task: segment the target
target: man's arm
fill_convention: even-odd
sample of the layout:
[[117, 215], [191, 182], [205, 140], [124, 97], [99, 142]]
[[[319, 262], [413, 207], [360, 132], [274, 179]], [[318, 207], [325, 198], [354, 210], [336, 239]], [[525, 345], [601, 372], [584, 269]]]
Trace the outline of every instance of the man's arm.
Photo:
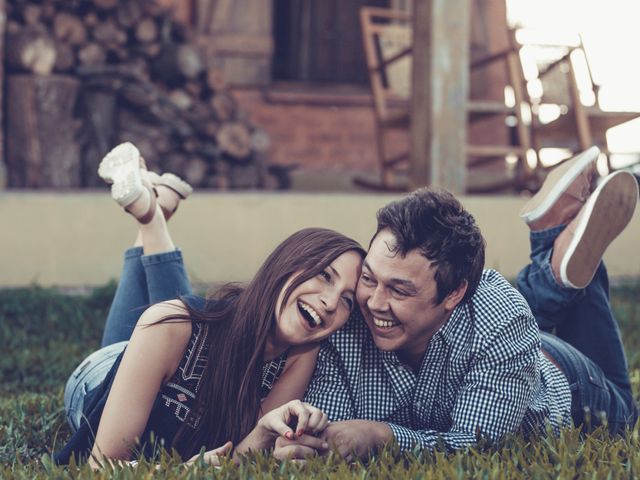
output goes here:
[[389, 441], [395, 439], [403, 451], [417, 446], [430, 449], [440, 445], [452, 450], [475, 444], [480, 436], [495, 441], [507, 433], [519, 430], [528, 406], [540, 382], [540, 374], [538, 366], [540, 343], [537, 326], [532, 318], [521, 318], [509, 323], [490, 344], [485, 354], [474, 364], [465, 377], [451, 413], [452, 423], [448, 431], [429, 430], [417, 430], [399, 424], [358, 420], [332, 423], [321, 436], [328, 443], [335, 446], [344, 456], [354, 452], [357, 456], [362, 456]]
[[[304, 397], [304, 401], [323, 411], [331, 421], [346, 420], [352, 419], [355, 414], [355, 408], [345, 367], [337, 350], [328, 339], [322, 345], [317, 360], [313, 376]], [[282, 436], [278, 437], [275, 442], [274, 456], [280, 459], [295, 458], [299, 459], [326, 451], [327, 445], [322, 435], [318, 437], [306, 434], [296, 438], [288, 439]], [[341, 424], [346, 422], [337, 422]]]
[[304, 401], [323, 411], [331, 421], [345, 420], [354, 418], [355, 408], [346, 373], [342, 360], [336, 349], [329, 341], [325, 341], [320, 349], [312, 379], [304, 396]]
[[416, 431], [401, 425], [389, 424], [395, 438], [402, 449], [409, 449], [416, 445], [425, 448], [432, 448], [441, 444], [450, 449], [456, 449], [475, 444], [480, 437], [495, 441], [510, 433], [514, 433], [519, 430], [527, 410], [541, 381], [539, 365], [540, 339], [537, 325], [532, 317], [518, 318], [506, 325], [489, 344], [487, 351], [470, 369], [458, 394], [451, 413], [451, 426], [448, 431], [422, 430]]

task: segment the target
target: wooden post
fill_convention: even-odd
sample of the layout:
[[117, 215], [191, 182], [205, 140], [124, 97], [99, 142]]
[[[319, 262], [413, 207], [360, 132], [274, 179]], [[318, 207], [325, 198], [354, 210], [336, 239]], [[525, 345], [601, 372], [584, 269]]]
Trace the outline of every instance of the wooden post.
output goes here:
[[469, 59], [469, 0], [414, 0], [414, 24], [411, 117], [411, 162], [410, 185], [412, 189], [427, 185], [437, 185], [458, 194], [465, 192], [466, 180], [466, 104], [468, 96]]
[[7, 106], [6, 110], [7, 164], [9, 168], [10, 187], [49, 188], [67, 188], [80, 186], [80, 163], [79, 147], [76, 138], [81, 122], [74, 115], [76, 99], [80, 81], [72, 76], [52, 75], [45, 76], [12, 74], [6, 77]]
[[0, 189], [4, 188], [7, 182], [6, 167], [6, 161], [4, 153], [4, 120], [3, 116], [4, 108], [3, 98], [4, 86], [4, 51], [5, 47], [4, 42], [7, 17], [6, 14], [6, 5], [5, 0], [0, 0]]
[[234, 86], [268, 86], [271, 81], [271, 66], [274, 47], [272, 28], [272, 0], [217, 0], [209, 6], [209, 25], [201, 26], [208, 34], [198, 37], [199, 46], [204, 53], [207, 67], [220, 67], [225, 73], [227, 81]]

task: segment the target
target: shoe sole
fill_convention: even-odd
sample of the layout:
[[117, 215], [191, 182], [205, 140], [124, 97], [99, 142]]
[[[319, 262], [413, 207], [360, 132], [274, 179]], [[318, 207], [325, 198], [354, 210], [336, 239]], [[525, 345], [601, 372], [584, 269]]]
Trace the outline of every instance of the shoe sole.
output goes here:
[[133, 203], [142, 194], [143, 186], [140, 170], [140, 154], [137, 148], [129, 142], [126, 142], [117, 146], [108, 153], [102, 160], [98, 169], [98, 175], [108, 183], [112, 183], [111, 192], [112, 198], [119, 204], [125, 208]]
[[606, 249], [609, 245], [625, 228], [631, 219], [635, 210], [638, 198], [638, 184], [635, 178], [627, 172], [619, 171], [610, 175], [598, 186], [585, 205], [585, 210], [580, 219], [573, 237], [561, 262], [560, 269], [561, 278], [564, 284], [577, 289], [585, 288], [591, 281]]
[[593, 146], [552, 170], [547, 176], [541, 188], [525, 205], [520, 212], [520, 216], [527, 224], [536, 221], [549, 211], [549, 210], [572, 183], [585, 169], [598, 158], [600, 151], [598, 147]]

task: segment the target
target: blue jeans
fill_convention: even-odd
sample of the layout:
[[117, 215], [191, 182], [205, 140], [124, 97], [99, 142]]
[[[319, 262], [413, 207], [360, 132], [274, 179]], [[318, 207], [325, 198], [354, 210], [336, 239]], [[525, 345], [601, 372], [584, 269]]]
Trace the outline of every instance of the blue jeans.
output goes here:
[[191, 287], [184, 267], [182, 255], [179, 250], [144, 256], [142, 247], [134, 247], [125, 252], [122, 273], [107, 318], [103, 334], [101, 349], [88, 356], [71, 375], [66, 385], [64, 395], [65, 411], [73, 432], [77, 429], [83, 413], [85, 395], [101, 383], [119, 355], [125, 348], [139, 318], [146, 308], [155, 303], [176, 298], [191, 293]]
[[124, 255], [124, 265], [117, 289], [106, 320], [101, 346], [103, 347], [129, 339], [139, 318], [146, 308], [156, 303], [177, 298], [182, 295], [191, 293], [191, 287], [184, 266], [182, 255], [180, 250], [145, 256], [141, 247], [135, 247], [127, 250]]
[[573, 289], [562, 286], [555, 279], [550, 264], [554, 241], [565, 226], [530, 233], [531, 261], [518, 275], [517, 286], [529, 304], [540, 328], [543, 350], [551, 356], [566, 376], [572, 392], [572, 416], [575, 424], [590, 427], [601, 425], [605, 419], [610, 431], [618, 434], [637, 420], [637, 410], [633, 397], [628, 372], [628, 367], [619, 329], [609, 302], [609, 283], [605, 265], [601, 262], [591, 283], [585, 289]]

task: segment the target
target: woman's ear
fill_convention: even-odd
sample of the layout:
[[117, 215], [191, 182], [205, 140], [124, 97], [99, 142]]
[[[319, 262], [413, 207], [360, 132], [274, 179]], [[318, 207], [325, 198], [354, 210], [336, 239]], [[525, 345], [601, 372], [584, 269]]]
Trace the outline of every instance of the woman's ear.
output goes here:
[[444, 306], [446, 310], [451, 311], [461, 302], [467, 292], [468, 284], [467, 280], [463, 280], [463, 281], [457, 289], [453, 291], [445, 298], [444, 302]]

